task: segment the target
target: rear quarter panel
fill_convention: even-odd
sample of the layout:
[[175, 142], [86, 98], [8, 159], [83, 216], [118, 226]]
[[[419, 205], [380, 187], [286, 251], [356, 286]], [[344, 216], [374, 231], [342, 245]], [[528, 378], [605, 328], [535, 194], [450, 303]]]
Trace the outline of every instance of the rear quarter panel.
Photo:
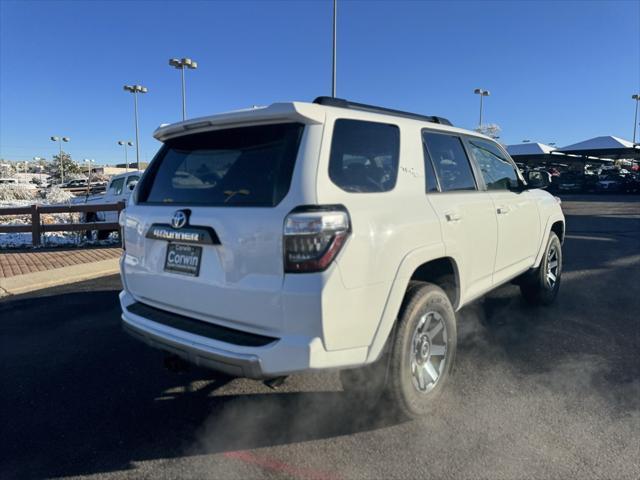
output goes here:
[[[400, 126], [400, 159], [396, 185], [391, 191], [378, 193], [353, 193], [344, 191], [333, 183], [329, 177], [329, 161], [333, 123], [338, 117], [328, 116], [318, 166], [317, 192], [319, 204], [343, 204], [349, 212], [352, 224], [352, 233], [336, 261], [342, 285], [328, 284], [323, 293], [322, 303], [324, 336], [327, 348], [332, 350], [360, 346], [369, 346], [380, 327], [381, 320], [386, 308], [396, 308], [401, 300], [392, 302], [393, 306], [388, 305], [392, 286], [398, 274], [399, 268], [408, 253], [424, 247], [435, 246], [436, 251], [441, 252], [442, 241], [438, 219], [426, 197], [422, 145], [420, 139], [420, 126], [418, 122], [382, 117], [379, 122], [394, 124]], [[375, 121], [370, 113], [359, 117], [358, 112], [349, 112], [348, 118]]]

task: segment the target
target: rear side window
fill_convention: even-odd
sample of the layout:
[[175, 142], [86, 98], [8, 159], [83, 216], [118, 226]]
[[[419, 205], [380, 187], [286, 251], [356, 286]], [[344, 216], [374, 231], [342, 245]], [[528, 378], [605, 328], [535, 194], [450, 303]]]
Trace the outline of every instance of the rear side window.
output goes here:
[[498, 147], [489, 142], [472, 138], [468, 138], [470, 149], [479, 167], [488, 190], [503, 190], [518, 187], [518, 178], [514, 167], [503, 152], [502, 153]]
[[439, 190], [438, 182], [433, 162], [428, 153], [426, 149], [426, 145], [423, 141], [424, 159], [425, 168], [426, 192], [438, 192]]
[[283, 199], [289, 189], [299, 145], [304, 126], [298, 122], [227, 129], [188, 135], [168, 140], [152, 162], [149, 174], [144, 176], [140, 189], [139, 202], [143, 203], [221, 206], [275, 206]]
[[119, 178], [114, 180], [111, 184], [110, 191], [114, 194], [119, 196], [122, 192], [125, 178]]
[[334, 184], [348, 192], [360, 193], [381, 192], [391, 191], [394, 187], [397, 179], [399, 156], [399, 128], [395, 125], [347, 119], [340, 119], [335, 122], [334, 127], [329, 165], [329, 175]]
[[133, 176], [131, 176], [127, 177], [127, 181], [126, 183], [128, 187], [131, 183], [139, 181], [139, 176], [135, 175]]
[[476, 185], [469, 161], [465, 151], [460, 137], [451, 135], [437, 133], [433, 133], [425, 131], [423, 134], [423, 139], [425, 147], [425, 154], [429, 157], [436, 172], [442, 192], [453, 191], [476, 190]]

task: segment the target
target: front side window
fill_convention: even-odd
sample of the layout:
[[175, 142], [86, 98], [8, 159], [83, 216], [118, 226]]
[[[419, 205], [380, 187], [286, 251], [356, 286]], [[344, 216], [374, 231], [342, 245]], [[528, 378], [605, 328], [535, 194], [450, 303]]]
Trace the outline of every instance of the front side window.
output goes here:
[[334, 126], [329, 165], [329, 175], [334, 184], [347, 192], [358, 193], [385, 192], [394, 189], [398, 172], [400, 136], [399, 128], [394, 125], [372, 122], [347, 119], [337, 119]]
[[465, 151], [460, 137], [452, 135], [436, 133], [426, 131], [422, 133], [425, 147], [425, 155], [429, 157], [435, 170], [440, 184], [442, 192], [455, 191], [476, 190], [476, 185], [469, 161]]
[[471, 151], [479, 167], [488, 190], [506, 190], [518, 187], [518, 178], [515, 169], [504, 153], [502, 153], [498, 147], [490, 142], [473, 138], [469, 138], [469, 143]]
[[110, 191], [115, 195], [120, 195], [122, 192], [125, 178], [119, 178], [114, 180], [113, 180], [110, 187]]

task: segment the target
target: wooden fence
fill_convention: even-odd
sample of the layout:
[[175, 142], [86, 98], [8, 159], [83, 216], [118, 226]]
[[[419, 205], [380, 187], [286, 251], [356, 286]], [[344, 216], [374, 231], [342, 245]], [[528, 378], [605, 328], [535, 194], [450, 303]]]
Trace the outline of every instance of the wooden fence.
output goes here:
[[80, 223], [65, 223], [43, 224], [41, 221], [41, 215], [60, 213], [82, 213], [112, 211], [120, 212], [125, 206], [124, 202], [120, 202], [115, 204], [89, 204], [67, 205], [50, 205], [52, 206], [33, 205], [26, 207], [16, 207], [0, 208], [0, 217], [7, 216], [30, 215], [31, 220], [30, 224], [8, 225], [4, 224], [0, 224], [0, 233], [17, 233], [32, 232], [32, 246], [41, 246], [41, 235], [46, 232], [103, 230], [120, 231], [119, 223], [98, 222]]

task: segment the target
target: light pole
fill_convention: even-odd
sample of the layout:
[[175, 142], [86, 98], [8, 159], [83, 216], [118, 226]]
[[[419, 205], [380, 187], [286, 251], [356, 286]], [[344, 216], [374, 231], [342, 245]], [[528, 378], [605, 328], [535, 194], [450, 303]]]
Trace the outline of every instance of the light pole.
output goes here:
[[50, 139], [55, 142], [59, 142], [59, 149], [60, 171], [60, 184], [62, 185], [64, 182], [64, 171], [62, 151], [62, 142], [69, 142], [71, 138], [67, 137], [51, 136]]
[[186, 97], [185, 76], [184, 72], [185, 68], [192, 69], [196, 69], [198, 63], [189, 58], [183, 58], [181, 59], [173, 58], [169, 60], [169, 65], [177, 69], [181, 70], [182, 92], [182, 117], [183, 121], [186, 120]]
[[84, 159], [84, 162], [89, 164], [88, 176], [87, 185], [87, 195], [89, 194], [91, 187], [91, 181], [92, 163], [95, 160], [91, 159]]
[[128, 172], [128, 161], [127, 146], [133, 146], [133, 143], [130, 141], [125, 141], [121, 140], [117, 142], [118, 144], [124, 147], [125, 157], [125, 172]]
[[124, 85], [124, 90], [129, 92], [133, 94], [134, 98], [134, 106], [135, 128], [135, 133], [136, 159], [137, 169], [140, 170], [139, 147], [138, 107], [137, 100], [137, 94], [140, 93], [144, 94], [148, 92], [148, 88], [140, 85]]
[[636, 102], [635, 111], [634, 123], [633, 138], [633, 142], [635, 146], [636, 140], [636, 131], [638, 123], [638, 104], [640, 100], [640, 94], [636, 94], [632, 95], [632, 97]]
[[336, 98], [336, 72], [337, 50], [337, 0], [333, 0], [333, 36], [332, 59], [332, 97]]
[[482, 127], [483, 105], [483, 97], [488, 96], [490, 95], [490, 91], [479, 88], [474, 89], [474, 93], [480, 95], [480, 110], [479, 123], [479, 127]]

